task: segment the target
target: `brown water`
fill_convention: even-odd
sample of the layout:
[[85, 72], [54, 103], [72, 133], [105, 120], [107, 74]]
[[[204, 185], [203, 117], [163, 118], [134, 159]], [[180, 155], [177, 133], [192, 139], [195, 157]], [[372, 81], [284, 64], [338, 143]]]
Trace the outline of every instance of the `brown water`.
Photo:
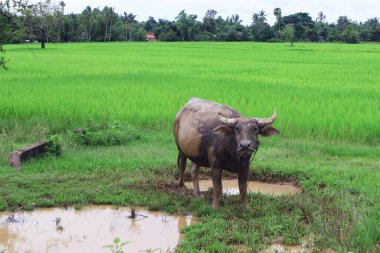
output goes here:
[[[257, 181], [250, 181], [248, 184], [248, 192], [259, 192], [263, 194], [276, 195], [289, 195], [299, 193], [301, 192], [301, 189], [292, 185], [289, 183], [265, 183]], [[235, 195], [239, 194], [238, 183], [238, 179], [229, 179], [227, 180], [222, 180], [223, 189], [223, 193], [229, 195]], [[201, 192], [208, 189], [213, 187], [211, 180], [200, 180], [199, 183]], [[193, 189], [193, 185], [192, 181], [190, 182], [186, 182], [185, 184], [188, 188]]]
[[[78, 211], [73, 208], [66, 209], [58, 208], [40, 209], [29, 212], [17, 212], [14, 216], [13, 222], [8, 222], [9, 212], [4, 212], [0, 213], [0, 250], [6, 250], [6, 253], [32, 253], [36, 252], [40, 253], [49, 252], [59, 253], [64, 252], [79, 252], [83, 253], [90, 252], [110, 252], [110, 250], [101, 248], [105, 245], [112, 244], [116, 237], [120, 238], [121, 242], [129, 241], [130, 243], [123, 247], [125, 252], [135, 252], [158, 249], [165, 253], [168, 249], [173, 250], [182, 239], [183, 235], [178, 231], [182, 228], [189, 225], [198, 223], [197, 218], [190, 216], [168, 215], [161, 212], [151, 212], [143, 210], [136, 210], [137, 215], [135, 219], [127, 218], [131, 214], [129, 208], [117, 208], [110, 206], [92, 206], [86, 207]], [[58, 225], [56, 223], [58, 218], [61, 220]]]
[[276, 252], [281, 253], [311, 253], [312, 251], [313, 250], [300, 246], [291, 246], [279, 244], [273, 244], [264, 251], [264, 253], [271, 253]]

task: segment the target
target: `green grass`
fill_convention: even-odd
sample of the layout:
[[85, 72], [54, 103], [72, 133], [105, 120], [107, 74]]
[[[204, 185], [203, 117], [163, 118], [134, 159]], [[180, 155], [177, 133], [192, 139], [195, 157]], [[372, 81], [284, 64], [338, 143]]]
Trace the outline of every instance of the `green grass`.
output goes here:
[[53, 129], [60, 130], [79, 125], [86, 121], [114, 119], [145, 127], [160, 128], [170, 128], [176, 111], [191, 97], [201, 97], [227, 104], [239, 110], [246, 116], [265, 117], [272, 114], [275, 107], [280, 115], [276, 124], [286, 137], [318, 138], [369, 143], [379, 143], [380, 139], [380, 102], [380, 87], [377, 82], [380, 78], [380, 49], [377, 44], [350, 45], [330, 44], [298, 44], [293, 48], [286, 44], [230, 43], [124, 43], [96, 44], [82, 43], [78, 44], [50, 44], [45, 52], [34, 45], [29, 49], [24, 45], [7, 46], [7, 57], [11, 60], [8, 73], [1, 72], [0, 114], [3, 127], [11, 128], [19, 124], [48, 126]]
[[[185, 229], [186, 236], [178, 252], [235, 252], [238, 245], [250, 252], [264, 249], [273, 242], [280, 242], [290, 245], [299, 244], [308, 236], [314, 237], [315, 252], [323, 252], [330, 248], [340, 252], [380, 252], [380, 125], [379, 48], [377, 44], [342, 45], [338, 44], [297, 44], [292, 48], [287, 44], [241, 43], [82, 43], [78, 44], [50, 44], [44, 51], [33, 45], [30, 50], [23, 45], [8, 45], [9, 70], [0, 74], [0, 210], [41, 207], [96, 204], [111, 204], [127, 206], [146, 206], [150, 209], [161, 209], [170, 212], [192, 212], [201, 218], [202, 223]], [[272, 197], [259, 194], [249, 194], [249, 209], [241, 210], [238, 196], [223, 196], [224, 205], [218, 212], [211, 208], [211, 193], [207, 192], [204, 199], [194, 199], [189, 191], [181, 191], [176, 188], [176, 161], [177, 153], [171, 131], [174, 115], [190, 97], [202, 97], [233, 106], [247, 116], [262, 117], [270, 115], [276, 107], [280, 116], [274, 125], [282, 131], [280, 136], [264, 138], [252, 165], [252, 178], [268, 181], [296, 179], [305, 192], [295, 196]], [[6, 158], [9, 152], [36, 140], [47, 138], [54, 134], [62, 135], [63, 156], [45, 158], [27, 162], [19, 172], [6, 166]], [[80, 126], [86, 128], [89, 135], [77, 137], [72, 131]]]

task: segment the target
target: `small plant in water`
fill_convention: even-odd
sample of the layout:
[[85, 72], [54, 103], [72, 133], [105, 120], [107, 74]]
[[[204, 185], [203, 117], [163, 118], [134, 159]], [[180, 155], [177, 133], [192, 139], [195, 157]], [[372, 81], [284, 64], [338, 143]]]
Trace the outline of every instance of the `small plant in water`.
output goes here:
[[172, 253], [172, 252], [169, 247], [166, 251], [164, 251], [160, 249], [153, 249], [155, 250], [149, 249], [144, 251], [140, 251], [140, 252], [147, 253], [155, 253], [153, 252], [162, 253]]
[[[7, 222], [12, 223], [16, 222], [15, 217], [15, 212], [13, 209], [13, 212], [12, 210], [7, 218]], [[4, 253], [2, 252], [0, 251], [0, 253]]]
[[124, 242], [120, 242], [120, 238], [118, 237], [116, 237], [113, 242], [113, 244], [111, 244], [103, 246], [103, 248], [105, 248], [111, 250], [112, 253], [123, 253], [122, 247], [123, 248], [127, 243], [128, 245], [129, 241]]
[[58, 216], [55, 220], [56, 228], [57, 231], [63, 231], [63, 226], [61, 225], [62, 219], [59, 217]]
[[134, 219], [135, 217], [136, 219], [136, 209], [137, 208], [133, 207], [131, 209], [131, 214], [128, 218]]

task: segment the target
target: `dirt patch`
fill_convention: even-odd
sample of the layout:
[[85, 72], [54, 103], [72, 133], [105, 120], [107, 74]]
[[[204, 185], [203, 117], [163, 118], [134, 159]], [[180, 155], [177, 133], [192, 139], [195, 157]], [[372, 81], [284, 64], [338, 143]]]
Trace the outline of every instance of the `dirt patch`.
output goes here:
[[[249, 181], [248, 186], [248, 192], [258, 192], [263, 194], [274, 195], [276, 196], [281, 195], [290, 195], [299, 193], [303, 192], [301, 188], [297, 187], [291, 182], [267, 183], [256, 181]], [[238, 182], [237, 179], [223, 179], [222, 181], [223, 189], [223, 193], [227, 195], [235, 195], [239, 194]], [[199, 181], [200, 189], [202, 191], [207, 191], [208, 189], [213, 187], [212, 180], [208, 179], [204, 179]], [[185, 184], [187, 188], [193, 189], [193, 182], [186, 182]]]
[[122, 248], [126, 252], [135, 252], [153, 250], [165, 252], [169, 249], [173, 250], [184, 237], [179, 231], [185, 226], [198, 223], [198, 219], [192, 216], [170, 215], [160, 212], [152, 212], [139, 209], [135, 209], [135, 219], [130, 218], [132, 213], [130, 208], [118, 208], [111, 206], [90, 206], [77, 211], [73, 208], [64, 209], [60, 208], [40, 209], [33, 211], [14, 213], [9, 220], [10, 213], [4, 212], [0, 213], [0, 249], [5, 249], [7, 253], [20, 252], [109, 252], [109, 249], [101, 249], [108, 244], [112, 244], [116, 237], [120, 237], [120, 242], [129, 242]]
[[[250, 182], [251, 181], [258, 181], [268, 183], [284, 183], [291, 184], [295, 186], [299, 186], [299, 181], [292, 177], [293, 176], [279, 175], [268, 175], [264, 176], [262, 175], [258, 175], [254, 172], [250, 172], [248, 176]], [[199, 171], [199, 179], [202, 180], [206, 180], [211, 179], [211, 170], [208, 168], [201, 168]], [[223, 179], [236, 179], [237, 181], [238, 175], [235, 173], [231, 173], [227, 171], [223, 170], [222, 175]], [[186, 181], [190, 181], [192, 180], [190, 172], [187, 170], [184, 174], [184, 180]], [[178, 173], [175, 173], [175, 177], [178, 181]]]

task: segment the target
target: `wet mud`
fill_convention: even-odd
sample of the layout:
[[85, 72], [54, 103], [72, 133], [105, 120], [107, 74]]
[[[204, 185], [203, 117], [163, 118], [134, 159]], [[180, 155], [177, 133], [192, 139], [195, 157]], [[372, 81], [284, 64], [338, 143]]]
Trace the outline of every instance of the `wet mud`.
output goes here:
[[173, 250], [183, 238], [180, 229], [189, 225], [198, 223], [198, 219], [192, 216], [170, 215], [160, 212], [152, 212], [139, 209], [135, 211], [136, 217], [131, 220], [131, 209], [123, 207], [103, 206], [90, 206], [80, 210], [57, 208], [38, 209], [34, 211], [19, 211], [15, 213], [0, 212], [0, 249], [8, 253], [39, 252], [110, 252], [109, 248], [104, 250], [104, 245], [113, 244], [114, 238], [119, 237], [121, 242], [129, 242], [122, 248], [126, 252], [143, 252], [147, 250], [153, 250], [165, 252], [169, 249]]
[[[259, 193], [278, 196], [279, 195], [290, 195], [300, 193], [303, 191], [298, 187], [294, 186], [294, 184], [290, 183], [281, 182], [277, 183], [265, 183], [257, 181], [249, 181], [248, 186], [248, 192], [255, 193]], [[237, 179], [227, 179], [222, 181], [223, 189], [223, 193], [227, 195], [235, 195], [239, 194], [238, 182]], [[208, 189], [213, 187], [211, 180], [200, 180], [199, 183], [201, 191], [207, 191]], [[193, 185], [192, 181], [185, 183], [186, 187], [193, 189]]]

